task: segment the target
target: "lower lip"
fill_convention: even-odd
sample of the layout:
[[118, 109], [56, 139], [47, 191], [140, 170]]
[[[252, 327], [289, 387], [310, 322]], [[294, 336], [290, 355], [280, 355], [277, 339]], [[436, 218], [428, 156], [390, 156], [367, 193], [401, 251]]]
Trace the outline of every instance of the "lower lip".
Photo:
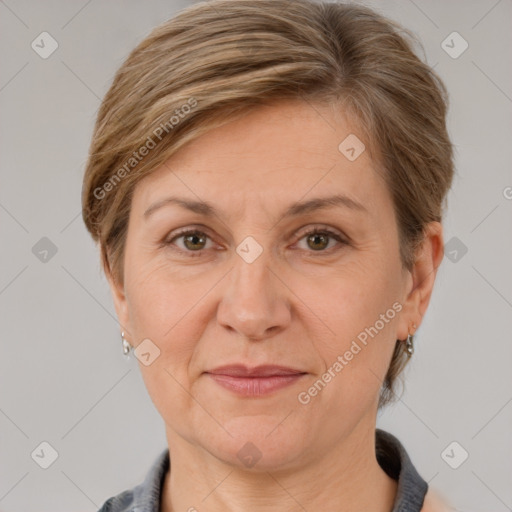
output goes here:
[[236, 377], [227, 375], [206, 373], [221, 386], [242, 396], [252, 396], [254, 397], [267, 395], [273, 392], [291, 385], [295, 383], [306, 374], [297, 374], [262, 377]]

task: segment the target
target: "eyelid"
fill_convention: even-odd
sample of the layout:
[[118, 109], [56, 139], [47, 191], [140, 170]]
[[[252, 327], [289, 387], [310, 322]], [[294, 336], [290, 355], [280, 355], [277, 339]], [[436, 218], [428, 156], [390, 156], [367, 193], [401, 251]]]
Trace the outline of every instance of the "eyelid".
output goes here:
[[317, 224], [312, 227], [310, 225], [306, 226], [298, 231], [296, 236], [300, 238], [308, 234], [318, 232], [322, 233], [326, 232], [339, 237], [347, 243], [351, 240], [341, 231], [328, 225], [321, 224]]

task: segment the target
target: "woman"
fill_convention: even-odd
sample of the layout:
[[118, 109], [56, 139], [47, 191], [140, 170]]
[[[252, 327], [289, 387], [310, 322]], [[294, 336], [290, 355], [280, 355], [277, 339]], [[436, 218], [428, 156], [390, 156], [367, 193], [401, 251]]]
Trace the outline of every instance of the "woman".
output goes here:
[[83, 221], [101, 247], [102, 263], [112, 291], [125, 351], [134, 348], [148, 392], [165, 423], [168, 447], [155, 462], [144, 483], [105, 502], [101, 511], [273, 511], [442, 511], [397, 438], [375, 427], [377, 410], [393, 399], [396, 379], [413, 353], [413, 336], [423, 321], [443, 255], [442, 210], [453, 175], [452, 148], [445, 126], [447, 102], [444, 86], [431, 69], [414, 55], [404, 30], [367, 8], [344, 4], [275, 0], [216, 0], [192, 6], [157, 28], [134, 49], [116, 75], [99, 111], [84, 179]]

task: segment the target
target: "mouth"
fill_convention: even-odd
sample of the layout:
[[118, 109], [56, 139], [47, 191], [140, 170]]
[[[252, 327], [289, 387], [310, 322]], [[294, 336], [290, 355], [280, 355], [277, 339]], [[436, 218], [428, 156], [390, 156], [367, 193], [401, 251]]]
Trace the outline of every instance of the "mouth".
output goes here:
[[297, 369], [282, 366], [268, 365], [251, 368], [244, 365], [228, 365], [204, 373], [222, 387], [238, 395], [249, 397], [253, 397], [264, 396], [289, 386], [297, 382], [304, 377], [308, 373]]

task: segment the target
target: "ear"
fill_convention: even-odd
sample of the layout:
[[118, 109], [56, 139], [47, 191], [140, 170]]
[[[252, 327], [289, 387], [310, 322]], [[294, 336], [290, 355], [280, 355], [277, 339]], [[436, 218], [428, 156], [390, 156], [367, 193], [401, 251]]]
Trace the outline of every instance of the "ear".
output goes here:
[[112, 272], [108, 263], [103, 260], [103, 265], [102, 265], [112, 296], [118, 320], [120, 332], [124, 331], [125, 337], [131, 344], [131, 330], [129, 321], [128, 306], [123, 282], [116, 280]]
[[[435, 280], [437, 274], [437, 270], [444, 256], [443, 233], [442, 225], [438, 222], [431, 222], [426, 226], [424, 240], [416, 252], [414, 265], [409, 273], [410, 277], [407, 284], [406, 297], [403, 303], [403, 308], [398, 327], [397, 333], [398, 339], [405, 340], [409, 334], [413, 334], [420, 325], [428, 307], [432, 293]], [[415, 323], [416, 328], [412, 327]]]

